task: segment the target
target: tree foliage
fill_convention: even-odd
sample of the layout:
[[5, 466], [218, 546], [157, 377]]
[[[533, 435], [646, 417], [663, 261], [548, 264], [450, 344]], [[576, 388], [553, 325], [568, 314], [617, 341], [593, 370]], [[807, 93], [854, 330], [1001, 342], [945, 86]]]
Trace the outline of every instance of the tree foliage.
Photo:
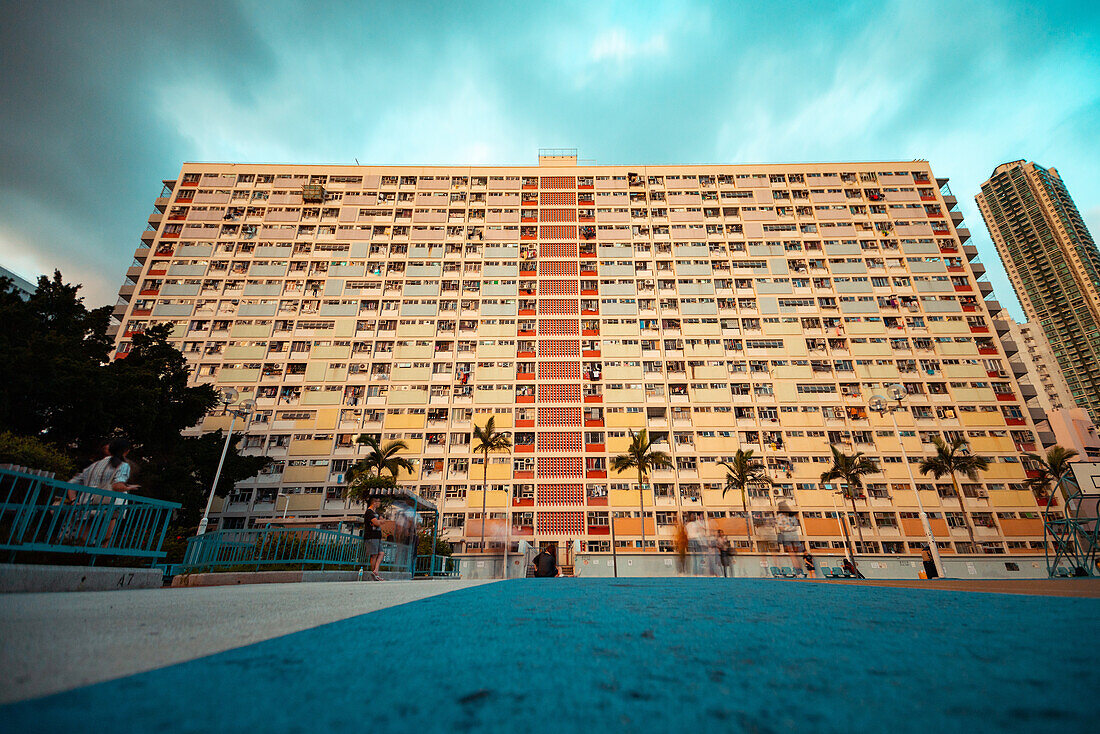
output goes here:
[[[112, 340], [108, 332], [111, 307], [87, 310], [77, 284], [66, 283], [58, 271], [50, 278], [40, 277], [35, 293], [23, 301], [8, 281], [0, 280], [0, 423], [11, 435], [3, 440], [11, 461], [63, 474], [84, 464], [107, 438], [124, 435], [135, 445], [130, 457], [135, 466], [133, 481], [141, 486], [139, 494], [183, 503], [177, 522], [185, 527], [196, 524], [204, 508], [225, 438], [219, 433], [183, 438], [182, 431], [197, 424], [216, 403], [216, 393], [210, 385], [190, 386], [186, 358], [170, 343], [171, 325], [159, 323], [132, 337], [132, 348], [125, 358], [111, 361]], [[255, 475], [269, 459], [243, 456], [231, 445], [219, 483], [219, 494], [227, 493], [234, 483]]]

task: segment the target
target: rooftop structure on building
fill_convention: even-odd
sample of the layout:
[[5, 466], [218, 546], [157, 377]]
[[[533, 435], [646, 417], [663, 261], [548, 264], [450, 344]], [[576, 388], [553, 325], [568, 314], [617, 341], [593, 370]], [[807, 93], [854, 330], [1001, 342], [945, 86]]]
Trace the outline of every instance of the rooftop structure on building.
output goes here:
[[[830, 445], [878, 459], [884, 472], [871, 477], [851, 519], [864, 552], [906, 554], [924, 547], [916, 500], [918, 489], [945, 552], [1034, 553], [1043, 548], [1043, 528], [1019, 453], [1038, 449], [1037, 410], [1029, 408], [991, 319], [999, 310], [949, 189], [925, 161], [751, 165], [585, 166], [572, 151], [556, 151], [530, 166], [394, 166], [185, 164], [177, 176], [164, 181], [117, 307], [117, 357], [125, 357], [134, 333], [167, 320], [198, 382], [234, 388], [257, 405], [244, 430], [242, 448], [276, 460], [216, 506], [221, 527], [244, 527], [289, 518], [334, 527], [360, 516], [344, 499], [343, 472], [363, 454], [355, 439], [364, 432], [407, 442], [413, 467], [399, 481], [440, 506], [446, 535], [463, 551], [481, 548], [481, 503], [488, 505], [489, 543], [578, 541], [587, 552], [610, 552], [612, 516], [619, 547], [640, 549], [643, 527], [649, 550], [671, 551], [675, 523], [700, 514], [743, 547], [766, 551], [796, 542], [815, 552], [841, 552], [844, 500], [818, 482], [830, 459]], [[947, 478], [938, 482], [915, 471], [938, 435], [963, 436], [992, 463], [975, 482], [963, 479], [961, 507]], [[611, 462], [644, 427], [673, 459], [672, 469], [655, 471], [644, 491], [644, 519], [634, 473], [616, 474]], [[724, 461], [742, 447], [764, 460], [776, 487], [750, 489], [747, 509], [738, 494], [724, 492]], [[491, 418], [512, 436], [514, 451], [483, 458], [472, 453], [471, 431]], [[870, 399], [899, 383], [907, 396], [897, 424], [867, 409]], [[196, 430], [224, 429], [229, 419], [214, 412]]]

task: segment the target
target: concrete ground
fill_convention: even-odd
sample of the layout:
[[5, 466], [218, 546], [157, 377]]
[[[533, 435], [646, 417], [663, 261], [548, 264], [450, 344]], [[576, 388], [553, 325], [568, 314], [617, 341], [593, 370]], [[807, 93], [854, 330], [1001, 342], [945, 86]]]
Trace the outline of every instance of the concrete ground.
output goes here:
[[436, 580], [432, 581], [340, 582], [248, 585], [224, 587], [0, 595], [0, 704], [35, 697], [146, 671], [440, 594], [485, 583], [481, 581]]
[[[438, 582], [409, 582], [412, 596], [421, 583], [427, 597], [114, 680], [0, 707], [0, 720], [12, 732], [288, 732], [368, 729], [372, 732], [444, 731], [593, 731], [898, 732], [1095, 732], [1096, 664], [1100, 657], [1100, 599], [978, 592], [762, 579], [518, 579], [433, 594]], [[289, 615], [306, 616], [293, 624], [317, 623], [312, 609], [326, 604], [304, 583], [274, 598], [261, 595], [272, 587], [105, 593], [118, 604], [85, 611], [113, 615], [94, 625], [118, 628], [115, 645], [136, 637], [157, 648], [163, 642], [127, 629], [150, 623], [181, 646], [197, 649], [213, 618], [225, 617], [223, 634], [248, 632], [250, 627]], [[52, 645], [67, 646], [64, 635], [84, 636], [73, 619], [53, 636], [22, 647], [24, 656]], [[169, 611], [160, 600], [137, 615], [126, 609], [138, 593], [160, 594], [180, 608]], [[347, 590], [362, 595], [405, 593], [395, 582]], [[40, 598], [35, 623], [25, 620], [26, 629], [48, 626], [53, 614]], [[195, 618], [187, 595], [210, 593], [204, 617]], [[88, 667], [87, 651], [70, 647], [65, 659], [73, 667]], [[150, 613], [169, 613], [177, 630], [148, 618]], [[237, 599], [222, 614], [218, 598]]]

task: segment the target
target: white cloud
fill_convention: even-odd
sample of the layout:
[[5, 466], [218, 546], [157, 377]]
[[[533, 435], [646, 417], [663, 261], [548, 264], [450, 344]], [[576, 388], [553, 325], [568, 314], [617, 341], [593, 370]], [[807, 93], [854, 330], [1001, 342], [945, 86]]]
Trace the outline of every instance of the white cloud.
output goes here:
[[664, 32], [655, 33], [643, 40], [634, 39], [628, 32], [621, 28], [611, 28], [597, 35], [591, 45], [589, 53], [590, 59], [597, 63], [605, 61], [609, 61], [620, 64], [642, 57], [664, 56], [667, 52], [668, 44]]

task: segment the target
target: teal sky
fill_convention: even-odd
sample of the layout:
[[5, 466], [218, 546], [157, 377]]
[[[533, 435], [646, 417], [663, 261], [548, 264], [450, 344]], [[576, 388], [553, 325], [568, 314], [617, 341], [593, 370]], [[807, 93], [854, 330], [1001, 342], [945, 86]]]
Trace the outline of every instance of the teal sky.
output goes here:
[[1100, 3], [637, 3], [164, 3], [2, 3], [0, 36], [0, 264], [29, 278], [55, 267], [86, 285], [90, 304], [112, 303], [163, 178], [175, 177], [182, 161], [533, 164], [539, 147], [571, 147], [600, 163], [717, 163], [927, 158], [958, 196], [999, 298], [1020, 313], [972, 199], [997, 164], [1024, 157], [1059, 169], [1096, 237], [1100, 227]]

